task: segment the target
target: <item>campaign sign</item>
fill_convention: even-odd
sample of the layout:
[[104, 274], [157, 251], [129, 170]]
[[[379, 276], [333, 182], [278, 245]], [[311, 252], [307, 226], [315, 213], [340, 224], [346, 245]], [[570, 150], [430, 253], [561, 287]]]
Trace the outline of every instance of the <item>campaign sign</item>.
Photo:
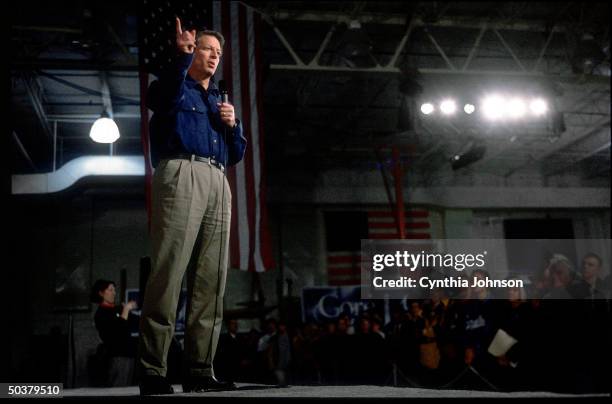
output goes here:
[[341, 315], [346, 314], [350, 317], [351, 321], [361, 316], [367, 311], [374, 312], [384, 319], [385, 301], [362, 299], [360, 297], [360, 286], [343, 286], [341, 287], [308, 287], [302, 289], [302, 319], [304, 323], [312, 322], [322, 324], [330, 321], [334, 321]]

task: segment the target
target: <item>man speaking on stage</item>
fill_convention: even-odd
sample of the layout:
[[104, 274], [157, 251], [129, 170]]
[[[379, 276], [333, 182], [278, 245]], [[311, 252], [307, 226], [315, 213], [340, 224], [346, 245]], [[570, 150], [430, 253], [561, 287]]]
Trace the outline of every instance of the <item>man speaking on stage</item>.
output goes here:
[[218, 86], [213, 77], [222, 56], [224, 37], [216, 31], [182, 30], [180, 19], [176, 17], [176, 55], [170, 67], [148, 88], [147, 105], [154, 113], [150, 123], [152, 159], [156, 167], [152, 185], [152, 215], [151, 219], [152, 267], [146, 286], [141, 316], [138, 364], [141, 369], [140, 395], [171, 394], [173, 389], [166, 377], [168, 352], [174, 331], [176, 312], [183, 277], [187, 272], [187, 307], [184, 345], [183, 392], [233, 389], [236, 385], [219, 381], [215, 378], [212, 365], [222, 324], [223, 301], [226, 279], [231, 212], [231, 193], [225, 174], [227, 167], [242, 161], [246, 147], [246, 140], [241, 126], [222, 86]]

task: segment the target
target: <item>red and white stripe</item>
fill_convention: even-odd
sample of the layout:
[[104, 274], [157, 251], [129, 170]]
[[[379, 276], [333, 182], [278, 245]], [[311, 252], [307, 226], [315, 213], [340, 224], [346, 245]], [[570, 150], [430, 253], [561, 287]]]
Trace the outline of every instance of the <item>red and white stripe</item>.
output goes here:
[[[370, 239], [399, 239], [398, 234], [395, 213], [390, 210], [383, 210], [379, 211], [368, 211], [368, 230]], [[405, 210], [405, 230], [407, 239], [427, 239], [431, 238], [430, 230], [429, 213], [427, 210]]]
[[[338, 251], [327, 253], [327, 265], [328, 285], [336, 286], [349, 285], [359, 285], [361, 281], [360, 277], [361, 259], [360, 251]], [[373, 239], [399, 239], [396, 222], [395, 213], [390, 210], [382, 210], [378, 211], [368, 211], [368, 238]], [[420, 209], [405, 210], [405, 219], [406, 239], [431, 239], [429, 216], [429, 211]]]
[[232, 221], [230, 237], [230, 263], [231, 267], [246, 271], [264, 272], [272, 267], [273, 263], [267, 220], [263, 158], [262, 104], [261, 100], [262, 88], [260, 72], [261, 61], [260, 28], [261, 19], [253, 10], [236, 1], [226, 2], [213, 1], [212, 20], [213, 28], [223, 34], [225, 38], [224, 55], [216, 75], [218, 80], [225, 79], [236, 114], [242, 122], [244, 134], [248, 142], [245, 156], [242, 162], [228, 170], [228, 177], [233, 195], [232, 210]]
[[361, 256], [359, 251], [337, 251], [335, 252], [328, 252], [327, 257], [328, 285], [336, 286], [349, 285], [360, 285]]

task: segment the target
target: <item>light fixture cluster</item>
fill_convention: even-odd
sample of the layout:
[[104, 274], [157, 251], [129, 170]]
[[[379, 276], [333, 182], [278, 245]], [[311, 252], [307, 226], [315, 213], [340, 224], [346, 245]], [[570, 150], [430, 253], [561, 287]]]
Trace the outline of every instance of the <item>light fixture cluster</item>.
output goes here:
[[[548, 110], [548, 104], [542, 97], [534, 97], [530, 99], [517, 96], [505, 96], [493, 94], [483, 98], [479, 104], [465, 103], [463, 107], [464, 114], [471, 115], [477, 111], [486, 119], [493, 121], [518, 119], [532, 117], [541, 117], [547, 114]], [[424, 102], [420, 108], [422, 114], [427, 115], [439, 113], [446, 116], [453, 116], [458, 110], [457, 101], [449, 98], [440, 100], [436, 105], [432, 102]]]

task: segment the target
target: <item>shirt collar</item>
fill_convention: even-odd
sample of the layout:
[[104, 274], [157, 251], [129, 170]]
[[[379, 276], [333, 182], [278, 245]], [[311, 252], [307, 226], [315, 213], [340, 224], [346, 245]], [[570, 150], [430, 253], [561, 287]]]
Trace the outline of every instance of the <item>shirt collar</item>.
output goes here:
[[[215, 96], [219, 96], [219, 92], [217, 84], [215, 79], [214, 76], [210, 78], [209, 84], [207, 92], [210, 93]], [[187, 74], [185, 82], [191, 88], [195, 88], [200, 84], [195, 80], [188, 74]], [[200, 86], [200, 88], [204, 88], [202, 87]]]

